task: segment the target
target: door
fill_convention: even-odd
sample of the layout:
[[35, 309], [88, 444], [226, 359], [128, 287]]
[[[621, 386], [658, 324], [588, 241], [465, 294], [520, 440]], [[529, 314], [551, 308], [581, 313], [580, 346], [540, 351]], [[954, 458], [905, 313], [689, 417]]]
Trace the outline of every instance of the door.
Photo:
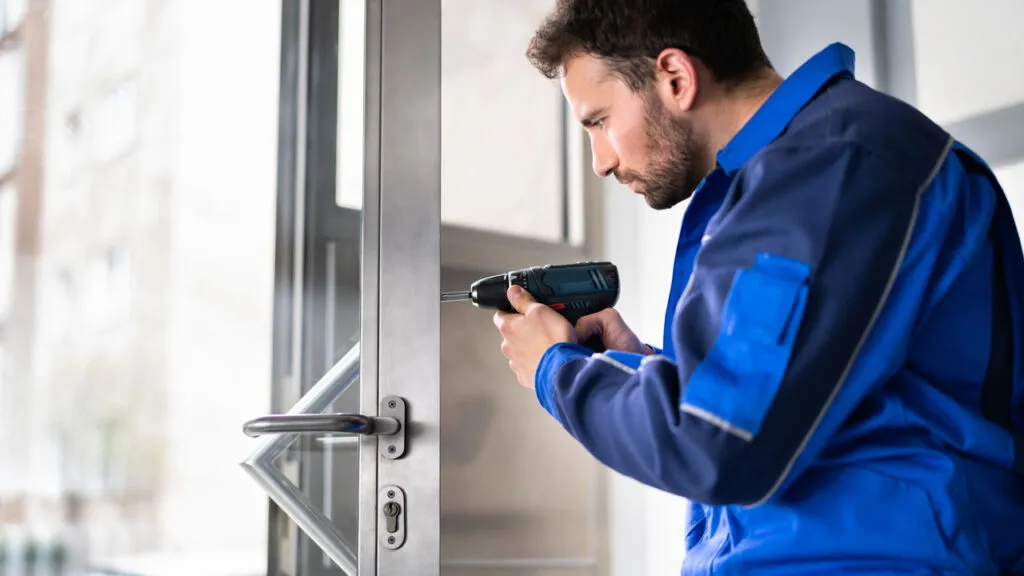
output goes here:
[[[519, 574], [596, 576], [607, 572], [605, 471], [545, 413], [509, 371], [488, 313], [464, 304], [440, 310], [439, 291], [464, 288], [475, 278], [515, 268], [599, 257], [596, 204], [583, 206], [581, 168], [587, 165], [581, 134], [561, 129], [565, 113], [558, 87], [517, 66], [528, 66], [522, 55], [523, 39], [548, 8], [546, 1], [313, 0], [284, 2], [274, 361], [274, 414], [254, 417], [243, 427], [256, 443], [243, 467], [271, 498], [269, 575], [342, 575]], [[521, 126], [516, 136], [530, 145], [528, 178], [487, 183], [486, 174], [500, 172], [507, 144], [492, 133], [503, 123]], [[481, 101], [477, 93], [494, 83], [480, 68], [532, 86]], [[543, 203], [546, 220], [529, 213], [511, 223], [498, 221], [522, 200]], [[507, 29], [518, 22], [515, 33], [501, 40], [485, 26]], [[488, 194], [504, 196], [504, 206], [487, 211]], [[442, 73], [441, 34], [445, 32], [447, 73]], [[468, 21], [485, 27], [467, 34]], [[496, 104], [509, 110], [494, 120]], [[537, 134], [552, 138], [539, 146]]]
[[271, 499], [268, 574], [308, 575], [437, 574], [439, 569], [439, 447], [440, 133], [439, 129], [440, 1], [404, 0], [283, 1], [282, 65], [275, 318], [273, 415], [256, 416], [244, 424], [245, 433], [258, 439], [243, 467]]

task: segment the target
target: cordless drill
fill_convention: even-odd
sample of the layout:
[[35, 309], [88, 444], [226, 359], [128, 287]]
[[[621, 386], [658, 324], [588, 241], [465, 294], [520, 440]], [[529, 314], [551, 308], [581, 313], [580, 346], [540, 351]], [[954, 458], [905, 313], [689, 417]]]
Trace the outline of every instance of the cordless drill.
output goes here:
[[[514, 285], [521, 286], [530, 293], [537, 302], [548, 306], [559, 313], [574, 326], [581, 317], [615, 306], [620, 292], [619, 276], [616, 266], [608, 262], [581, 262], [573, 264], [537, 266], [482, 278], [473, 283], [468, 292], [448, 292], [441, 295], [441, 302], [462, 301], [468, 300], [478, 307], [511, 312], [515, 310], [507, 298], [507, 289]], [[583, 345], [597, 353], [605, 350], [599, 335], [594, 335]]]

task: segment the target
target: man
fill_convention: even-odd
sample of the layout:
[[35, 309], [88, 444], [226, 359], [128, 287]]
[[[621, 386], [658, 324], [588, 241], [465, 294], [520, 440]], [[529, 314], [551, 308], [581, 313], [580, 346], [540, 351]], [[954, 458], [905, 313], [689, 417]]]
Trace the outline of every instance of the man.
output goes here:
[[[511, 368], [551, 415], [600, 461], [625, 475], [692, 501], [683, 574], [997, 574], [1024, 570], [1024, 364], [1019, 353], [1024, 345], [1024, 258], [1006, 198], [983, 161], [910, 106], [872, 90], [854, 79], [852, 50], [838, 43], [827, 47], [783, 81], [763, 53], [754, 22], [742, 0], [560, 0], [529, 46], [529, 59], [547, 77], [559, 78], [565, 97], [590, 137], [595, 172], [623, 182], [658, 210], [689, 199], [679, 237], [662, 350], [643, 344], [613, 309], [583, 319], [574, 327], [515, 286], [508, 293], [518, 313], [495, 315]], [[597, 332], [609, 351], [596, 355], [578, 344]]]

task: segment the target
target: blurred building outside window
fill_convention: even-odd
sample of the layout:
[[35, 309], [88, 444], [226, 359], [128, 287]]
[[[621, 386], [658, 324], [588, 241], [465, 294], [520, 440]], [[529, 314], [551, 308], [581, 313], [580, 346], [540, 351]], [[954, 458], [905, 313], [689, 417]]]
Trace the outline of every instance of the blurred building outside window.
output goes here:
[[269, 412], [281, 3], [229, 0], [0, 0], [0, 35], [18, 25], [0, 50], [0, 179], [8, 175], [0, 193], [0, 290], [8, 286], [0, 349], [0, 574], [58, 574], [94, 573], [253, 576], [267, 573], [267, 498], [238, 465], [253, 445], [240, 431], [246, 418]]

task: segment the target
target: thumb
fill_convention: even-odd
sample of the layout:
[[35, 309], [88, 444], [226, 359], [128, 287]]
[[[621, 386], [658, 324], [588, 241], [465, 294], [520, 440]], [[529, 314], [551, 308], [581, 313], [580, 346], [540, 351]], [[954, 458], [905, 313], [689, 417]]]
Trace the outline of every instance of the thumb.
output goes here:
[[575, 328], [579, 342], [585, 342], [591, 337], [595, 335], [603, 336], [605, 326], [603, 316], [599, 314], [592, 314], [584, 316], [578, 320]]
[[520, 286], [514, 285], [507, 290], [507, 297], [510, 303], [517, 312], [524, 314], [537, 302], [529, 292]]

